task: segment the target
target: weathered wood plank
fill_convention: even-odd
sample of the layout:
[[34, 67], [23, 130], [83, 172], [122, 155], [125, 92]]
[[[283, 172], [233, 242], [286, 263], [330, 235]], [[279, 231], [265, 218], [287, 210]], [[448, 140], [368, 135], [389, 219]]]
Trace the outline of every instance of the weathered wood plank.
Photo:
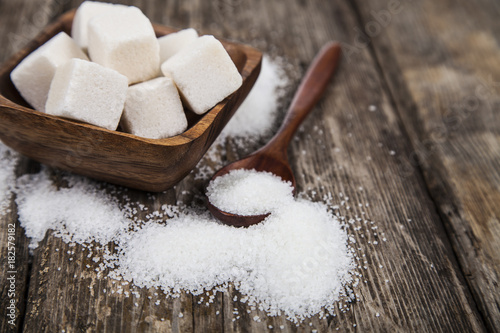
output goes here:
[[500, 217], [500, 121], [500, 39], [499, 4], [494, 1], [469, 2], [465, 1], [401, 1], [398, 9], [391, 14], [385, 1], [361, 1], [356, 1], [364, 23], [376, 26], [374, 11], [380, 19], [387, 19], [371, 43], [389, 86], [400, 116], [411, 139], [413, 147], [411, 153], [401, 156], [406, 169], [406, 176], [411, 177], [422, 168], [430, 192], [437, 205], [464, 274], [490, 330], [500, 331]]
[[24, 231], [17, 222], [17, 214], [13, 200], [11, 200], [8, 213], [0, 214], [0, 278], [0, 303], [1, 311], [0, 332], [17, 332], [21, 326], [24, 315], [25, 305], [25, 296], [27, 285], [29, 270], [29, 258], [27, 244], [28, 242], [24, 234]]
[[[4, 215], [0, 214], [0, 319], [0, 332], [16, 332], [21, 331], [25, 314], [26, 294], [28, 286], [31, 262], [28, 250], [28, 243], [23, 230], [18, 223], [16, 206], [12, 197], [8, 210]], [[40, 1], [36, 3], [29, 1], [8, 1], [0, 1], [0, 43], [2, 47], [0, 53], [0, 63], [4, 62], [8, 57], [21, 48], [35, 36], [49, 21], [47, 13], [50, 1]], [[35, 165], [25, 159], [21, 159], [18, 163], [17, 172], [20, 175], [30, 171]], [[14, 235], [14, 242], [9, 236]], [[14, 307], [13, 313], [9, 307]], [[16, 302], [11, 305], [11, 301]], [[12, 262], [11, 257], [14, 257]]]
[[[383, 242], [381, 248], [367, 242], [375, 239], [357, 239], [358, 243], [368, 258], [367, 283], [361, 287], [363, 301], [352, 310], [353, 320], [360, 330], [442, 331], [481, 330], [481, 323], [476, 314], [462, 322], [465, 317], [457, 316], [457, 312], [473, 314], [474, 307], [446, 239], [431, 201], [427, 196], [423, 181], [418, 174], [408, 180], [398, 176], [398, 155], [408, 151], [405, 135], [384, 90], [374, 64], [369, 57], [368, 49], [345, 61], [337, 79], [342, 83], [325, 102], [315, 125], [323, 129], [324, 138], [303, 136], [298, 142], [299, 148], [294, 150], [298, 173], [303, 173], [309, 186], [320, 188], [328, 180], [332, 192], [349, 196], [354, 203], [368, 201], [370, 206], [364, 210], [388, 236], [388, 242]], [[296, 24], [295, 31], [300, 38], [295, 44], [307, 46], [298, 50], [307, 54], [311, 49], [307, 44], [307, 39], [313, 39], [312, 34], [300, 34], [299, 31], [333, 31], [335, 39], [348, 40], [354, 38], [356, 22], [353, 17], [345, 14], [349, 12], [347, 4], [343, 2], [328, 9], [323, 8], [329, 15], [314, 15], [303, 28]], [[351, 207], [350, 211], [344, 210], [347, 215], [360, 214], [360, 207]], [[304, 149], [311, 160], [307, 162], [297, 156]], [[309, 4], [294, 11], [311, 12], [313, 5]], [[336, 148], [341, 150], [336, 154], [324, 154]], [[369, 105], [375, 105], [378, 111], [370, 112]], [[321, 178], [310, 177], [311, 169]], [[365, 190], [358, 192], [358, 186], [363, 186]], [[324, 151], [320, 148], [323, 141], [326, 147]], [[311, 147], [315, 148], [315, 153], [310, 153]]]
[[[286, 332], [318, 330], [322, 331], [355, 331], [483, 331], [484, 327], [472, 300], [432, 201], [426, 191], [424, 180], [418, 172], [407, 178], [401, 177], [398, 157], [411, 153], [411, 148], [368, 50], [364, 49], [352, 56], [350, 62], [344, 59], [334, 83], [329, 88], [324, 99], [306, 123], [290, 151], [292, 165], [297, 174], [299, 190], [315, 189], [320, 196], [329, 191], [336, 194], [335, 200], [339, 202], [350, 196], [349, 204], [340, 207], [341, 213], [348, 217], [365, 216], [377, 224], [359, 225], [364, 232], [351, 231], [368, 268], [360, 270], [366, 278], [355, 291], [361, 300], [353, 305], [348, 312], [337, 311], [336, 316], [325, 319], [313, 318], [297, 327], [282, 317], [268, 318], [256, 309], [247, 314], [248, 306], [232, 299], [241, 296], [234, 290], [216, 296], [215, 302], [207, 307], [200, 296], [183, 295], [176, 299], [165, 299], [158, 291], [137, 289], [137, 296], [126, 297], [122, 294], [112, 293], [117, 288], [110, 280], [100, 279], [92, 269], [96, 265], [81, 246], [72, 247], [49, 234], [35, 252], [24, 329], [29, 332], [51, 331], [107, 331], [111, 332], [166, 331], [181, 332], [196, 331], [261, 332], [271, 329]], [[203, 33], [211, 33], [253, 44], [266, 52], [283, 56], [290, 61], [297, 73], [304, 69], [324, 42], [333, 39], [342, 41], [355, 39], [353, 28], [357, 23], [354, 11], [346, 2], [296, 1], [284, 3], [260, 1], [172, 1], [165, 4], [161, 1], [133, 2], [156, 22], [184, 27], [193, 26]], [[128, 195], [152, 208], [181, 199], [187, 203], [195, 199], [204, 183], [190, 175], [175, 189], [151, 199], [144, 193], [129, 191]], [[52, 13], [58, 13], [69, 7], [78, 5], [79, 1], [63, 2], [52, 8]], [[233, 159], [244, 152], [229, 144], [228, 159]], [[378, 105], [376, 113], [367, 111], [370, 104]], [[235, 321], [234, 308], [242, 317]], [[263, 320], [259, 323], [252, 319], [256, 315]], [[126, 291], [135, 291], [129, 286], [123, 286]]]

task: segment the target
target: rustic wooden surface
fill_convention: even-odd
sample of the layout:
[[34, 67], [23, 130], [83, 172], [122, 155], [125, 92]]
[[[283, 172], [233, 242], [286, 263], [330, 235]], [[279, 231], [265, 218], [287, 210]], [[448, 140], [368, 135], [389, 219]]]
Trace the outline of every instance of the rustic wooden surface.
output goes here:
[[[14, 328], [5, 323], [7, 277], [5, 236], [8, 223], [17, 223], [14, 203], [11, 213], [1, 217], [0, 305], [1, 309], [0, 331], [53, 332], [140, 332], [144, 331], [207, 332], [317, 331], [479, 332], [500, 330], [498, 273], [500, 264], [500, 177], [499, 94], [500, 90], [499, 21], [500, 4], [492, 0], [420, 1], [248, 1], [238, 0], [200, 1], [144, 1], [123, 1], [138, 6], [155, 22], [180, 27], [193, 27], [204, 33], [210, 33], [251, 44], [269, 54], [281, 56], [290, 63], [292, 72], [302, 73], [322, 45], [329, 40], [338, 40], [344, 45], [344, 56], [335, 80], [328, 88], [324, 98], [293, 141], [289, 153], [299, 192], [314, 188], [320, 197], [328, 191], [350, 197], [351, 207], [341, 206], [341, 213], [351, 218], [363, 211], [376, 223], [378, 233], [352, 233], [367, 262], [362, 283], [356, 288], [360, 301], [352, 304], [350, 310], [325, 319], [313, 318], [297, 327], [282, 317], [268, 317], [257, 311], [248, 314], [246, 305], [233, 301], [236, 291], [218, 293], [213, 304], [207, 307], [196, 297], [186, 294], [176, 299], [164, 299], [153, 290], [137, 290], [139, 297], [127, 297], [103, 291], [114, 289], [111, 281], [99, 278], [85, 265], [95, 265], [81, 247], [71, 247], [49, 233], [30, 258], [27, 251], [27, 242], [18, 224], [16, 238], [19, 317]], [[0, 61], [4, 61], [60, 14], [79, 5], [79, 1], [57, 0], [0, 0]], [[195, 192], [205, 184], [189, 175], [177, 188], [152, 198], [145, 193], [130, 191], [132, 198], [152, 207], [182, 199], [187, 202], [196, 198], [181, 191]], [[227, 159], [234, 160], [245, 153], [229, 143]], [[17, 173], [29, 172], [38, 166], [23, 158]], [[234, 307], [239, 309], [240, 319], [232, 321]], [[299, 83], [296, 79], [290, 88], [290, 94]], [[369, 105], [377, 105], [377, 111], [369, 112]], [[251, 320], [257, 313], [263, 322]], [[358, 207], [358, 203], [369, 203], [369, 207]], [[382, 231], [388, 242], [380, 241]]]
[[[455, 1], [429, 1], [413, 2], [407, 1], [386, 27], [386, 32], [374, 37], [373, 48], [377, 60], [389, 86], [390, 94], [407, 131], [413, 150], [411, 154], [402, 156], [403, 162], [410, 166], [407, 173], [422, 172], [431, 196], [436, 205], [465, 276], [487, 326], [493, 330], [500, 331], [500, 205], [500, 46], [499, 3], [492, 1], [464, 2], [458, 7]], [[358, 7], [364, 20], [370, 20], [370, 11], [388, 10], [385, 1], [371, 1], [369, 6], [359, 0]], [[409, 21], [413, 30], [405, 29]]]

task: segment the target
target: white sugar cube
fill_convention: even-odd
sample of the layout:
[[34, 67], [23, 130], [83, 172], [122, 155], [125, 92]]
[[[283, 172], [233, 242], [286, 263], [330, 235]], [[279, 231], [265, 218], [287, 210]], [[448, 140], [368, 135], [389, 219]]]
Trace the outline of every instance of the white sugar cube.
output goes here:
[[91, 60], [104, 66], [115, 70], [126, 76], [129, 80], [129, 84], [140, 82], [156, 77], [159, 73], [159, 45], [153, 28], [148, 18], [137, 7], [129, 7], [119, 11], [110, 12], [106, 15], [101, 15], [91, 19], [88, 25], [88, 50]]
[[160, 48], [160, 63], [162, 63], [179, 51], [184, 47], [198, 38], [198, 34], [195, 29], [191, 28], [186, 29], [160, 37], [158, 40]]
[[23, 98], [36, 110], [41, 112], [45, 112], [45, 106], [51, 82], [55, 73], [57, 67], [64, 64], [69, 60], [73, 58], [88, 59], [75, 42], [65, 32], [60, 32], [29, 55], [11, 72], [10, 76], [13, 83]]
[[128, 87], [127, 96], [121, 122], [123, 129], [128, 132], [138, 136], [154, 139], [158, 139], [170, 137], [181, 133], [185, 131], [187, 127], [187, 121], [179, 95], [174, 83], [171, 79], [164, 77], [154, 79]]
[[75, 41], [82, 49], [86, 50], [88, 46], [88, 24], [91, 19], [97, 16], [102, 15], [107, 15], [111, 12], [118, 11], [129, 7], [124, 5], [107, 3], [92, 1], [84, 1], [78, 8], [75, 14], [72, 25], [72, 29], [71, 34]]
[[227, 52], [219, 41], [212, 36], [207, 35], [198, 38], [162, 64], [161, 69], [164, 75], [173, 79], [187, 107], [198, 114], [203, 114], [239, 88], [242, 83], [242, 78]]
[[88, 61], [77, 59], [72, 59], [57, 69], [51, 85], [45, 111], [49, 114], [82, 121], [112, 130], [116, 130], [118, 126], [125, 102], [128, 85], [127, 78], [116, 71]]

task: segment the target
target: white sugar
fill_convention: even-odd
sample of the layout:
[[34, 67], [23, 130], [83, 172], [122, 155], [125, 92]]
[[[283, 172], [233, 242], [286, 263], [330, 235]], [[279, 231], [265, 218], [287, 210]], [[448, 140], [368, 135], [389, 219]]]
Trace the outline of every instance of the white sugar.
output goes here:
[[103, 191], [99, 190], [90, 182], [84, 178], [74, 177], [70, 179], [70, 187], [58, 189], [53, 185], [47, 172], [43, 171], [34, 175], [25, 175], [19, 179], [18, 184], [16, 202], [18, 206], [19, 221], [25, 230], [27, 236], [31, 238], [30, 248], [36, 248], [48, 229], [52, 229], [67, 242], [72, 241], [80, 243], [95, 241], [104, 245], [111, 241], [126, 227], [128, 223], [118, 205]]
[[160, 63], [159, 45], [153, 28], [148, 18], [137, 7], [129, 7], [116, 11], [111, 11], [104, 15], [97, 16], [90, 20], [88, 24], [88, 51], [91, 60], [105, 66], [113, 69], [126, 76], [131, 84], [151, 79], [158, 76]]
[[[114, 240], [116, 252], [109, 251], [105, 256], [92, 261], [99, 263], [98, 274], [107, 267], [114, 267], [109, 277], [132, 282], [137, 287], [154, 287], [162, 289], [167, 295], [174, 296], [184, 290], [193, 294], [200, 294], [213, 288], [223, 291], [231, 282], [241, 294], [249, 308], [258, 308], [272, 315], [284, 314], [296, 323], [325, 309], [332, 312], [336, 301], [346, 297], [344, 290], [347, 284], [352, 282], [353, 259], [346, 232], [325, 204], [312, 202], [304, 199], [294, 200], [287, 185], [288, 194], [281, 194], [288, 199], [271, 208], [273, 212], [263, 223], [247, 228], [234, 228], [219, 223], [205, 210], [199, 208], [189, 209], [178, 206], [163, 206], [160, 211], [152, 212], [150, 216], [159, 216], [161, 212], [167, 213], [173, 218], [145, 221], [138, 220], [132, 214], [137, 204], [130, 202], [121, 209], [113, 198], [103, 190], [98, 189], [95, 183], [84, 178], [69, 175], [63, 177], [69, 186], [57, 189], [52, 183], [50, 173], [44, 169], [39, 174], [21, 176], [17, 185], [17, 200], [20, 222], [31, 240], [31, 248], [36, 248], [48, 229], [54, 230], [54, 235], [68, 242], [85, 243], [94, 242], [102, 247]], [[247, 175], [254, 176], [253, 172], [247, 171]]]
[[72, 29], [71, 34], [75, 41], [82, 49], [86, 50], [88, 46], [88, 24], [91, 19], [101, 15], [106, 15], [111, 12], [115, 12], [123, 9], [128, 7], [120, 4], [115, 4], [92, 1], [84, 1], [78, 8], [75, 14], [72, 24]]
[[158, 38], [158, 41], [160, 49], [160, 63], [163, 63], [186, 46], [193, 41], [198, 38], [198, 34], [195, 29], [189, 28], [173, 33]]
[[338, 300], [344, 285], [351, 278], [349, 272], [352, 268], [351, 254], [348, 250], [346, 233], [341, 228], [339, 223], [327, 210], [327, 206], [306, 201], [292, 201], [261, 224], [248, 228], [234, 228], [217, 223], [207, 214], [184, 214], [171, 220], [165, 225], [151, 223], [146, 225], [132, 237], [120, 242], [119, 267], [115, 273], [141, 287], [158, 287], [169, 293], [185, 290], [197, 295], [214, 287], [232, 282], [241, 293], [249, 296], [250, 304], [256, 303], [272, 316], [282, 312], [293, 320], [299, 320], [317, 313], [325, 306]]
[[267, 172], [258, 172], [254, 170], [246, 170], [241, 169], [234, 170], [224, 176], [218, 177], [210, 183], [207, 189], [207, 196], [211, 203], [223, 211], [240, 215], [255, 215], [268, 213], [272, 211], [277, 207], [293, 200], [292, 190], [293, 191], [291, 183], [282, 181], [279, 177]]
[[185, 131], [188, 124], [178, 92], [172, 80], [166, 77], [162, 77], [134, 85], [128, 88], [125, 106], [121, 120], [122, 127], [126, 132], [143, 137], [157, 139], [170, 137], [181, 133]]
[[128, 83], [127, 77], [112, 69], [87, 61], [79, 59], [71, 59], [65, 64], [59, 67], [56, 71], [51, 84], [46, 106], [46, 112], [49, 114], [82, 121], [112, 130], [116, 130], [123, 110], [127, 93]]
[[65, 32], [60, 32], [21, 61], [10, 74], [11, 80], [25, 100], [36, 110], [41, 112], [45, 112], [45, 106], [51, 83], [57, 68], [73, 58], [88, 60], [87, 56], [83, 52], [73, 40]]
[[205, 35], [194, 40], [166, 61], [161, 66], [161, 70], [164, 75], [173, 79], [186, 106], [194, 112], [198, 114], [203, 114], [215, 105], [237, 90], [242, 84], [242, 78], [235, 65], [220, 41], [210, 35]]

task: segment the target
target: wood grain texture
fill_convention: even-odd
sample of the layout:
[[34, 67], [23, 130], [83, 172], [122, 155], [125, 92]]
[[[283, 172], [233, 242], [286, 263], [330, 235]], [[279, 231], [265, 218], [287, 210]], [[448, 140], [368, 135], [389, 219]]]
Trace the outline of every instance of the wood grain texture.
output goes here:
[[391, 14], [385, 1], [355, 1], [364, 22], [373, 22], [384, 13], [388, 19], [378, 35], [373, 37], [371, 44], [389, 86], [399, 114], [412, 143], [412, 151], [402, 157], [408, 176], [423, 170], [428, 188], [443, 220], [465, 276], [490, 331], [500, 331], [500, 205], [500, 95], [500, 6], [495, 1], [480, 1], [472, 3], [465, 1], [424, 1], [415, 2], [403, 1], [396, 13]]
[[[315, 317], [297, 326], [282, 317], [270, 317], [234, 299], [242, 296], [230, 286], [229, 292], [215, 295], [215, 302], [206, 306], [207, 295], [193, 296], [184, 293], [177, 299], [165, 299], [160, 292], [123, 286], [126, 291], [138, 293], [129, 297], [116, 293], [118, 286], [108, 279], [99, 278], [94, 270], [96, 263], [89, 258], [87, 249], [68, 245], [49, 233], [34, 253], [23, 329], [28, 332], [92, 332], [96, 331], [117, 332], [260, 332], [269, 331], [292, 332], [356, 331], [481, 332], [486, 329], [476, 306], [477, 296], [473, 298], [456, 258], [457, 247], [452, 248], [447, 232], [438, 213], [438, 208], [427, 191], [428, 179], [427, 170], [424, 177], [417, 168], [408, 176], [403, 159], [415, 150], [407, 135], [408, 122], [401, 116], [400, 105], [391, 100], [394, 89], [387, 89], [376, 59], [367, 47], [348, 56], [345, 52], [334, 84], [328, 87], [324, 97], [292, 142], [289, 152], [290, 161], [297, 178], [298, 191], [315, 190], [318, 201], [326, 192], [332, 192], [342, 214], [349, 219], [358, 216], [373, 222], [352, 224], [348, 230], [355, 239], [363, 278], [355, 290], [360, 300], [351, 305], [348, 311], [337, 310], [335, 316], [322, 319]], [[300, 76], [323, 44], [331, 40], [352, 42], [358, 38], [355, 28], [360, 25], [358, 11], [347, 1], [294, 1], [282, 2], [229, 0], [211, 1], [144, 1], [124, 2], [137, 5], [155, 22], [180, 27], [194, 26], [202, 33], [210, 33], [251, 44], [270, 54], [284, 57], [291, 65], [294, 82], [289, 89], [294, 92]], [[154, 210], [164, 203], [173, 204], [178, 200], [188, 203], [196, 201], [205, 183], [190, 174], [174, 189], [153, 197], [143, 192], [129, 190], [126, 195]], [[48, 16], [52, 19], [63, 12], [78, 5], [80, 1], [53, 1], [48, 1], [51, 12]], [[248, 149], [242, 150], [228, 141], [226, 154], [220, 158], [230, 161], [240, 158]], [[397, 27], [401, 31], [412, 31], [410, 22]], [[376, 105], [376, 112], [369, 111], [369, 105]], [[413, 104], [413, 112], [424, 108]], [[0, 49], [0, 58], [7, 59], [6, 55]], [[0, 0], [0, 8], [6, 5], [5, 0]], [[254, 316], [258, 316], [262, 322], [253, 321]], [[99, 251], [95, 250], [93, 256], [99, 256]], [[249, 149], [259, 148], [254, 143]], [[236, 310], [241, 318], [236, 320]], [[427, 10], [436, 11], [431, 5]], [[53, 171], [57, 182], [57, 171]]]
[[[0, 273], [0, 302], [2, 319], [0, 322], [0, 332], [17, 332], [19, 327], [21, 327], [24, 316], [26, 291], [28, 286], [28, 279], [30, 260], [28, 253], [27, 240], [23, 230], [17, 221], [17, 214], [13, 200], [10, 200], [9, 211], [4, 215], [0, 214]], [[11, 239], [9, 236], [15, 237]]]
[[[0, 214], [0, 332], [16, 332], [21, 331], [24, 319], [27, 293], [31, 263], [31, 258], [28, 253], [28, 246], [29, 240], [25, 237], [24, 232], [17, 220], [17, 211], [12, 197], [8, 210], [5, 214]], [[40, 1], [36, 3], [32, 1], [15, 0], [17, 1], [0, 1], [0, 43], [2, 47], [0, 51], [0, 63], [4, 62], [8, 57], [23, 47], [32, 39], [48, 24], [50, 17], [49, 1]], [[9, 265], [9, 244], [9, 230], [15, 225], [15, 257], [14, 270]], [[34, 164], [23, 158], [18, 163], [16, 173], [20, 175], [33, 170]], [[15, 300], [15, 314], [14, 325], [10, 325], [8, 315], [11, 310], [7, 309], [11, 299]], [[13, 297], [8, 296], [11, 286], [9, 279], [14, 275], [15, 289]]]

